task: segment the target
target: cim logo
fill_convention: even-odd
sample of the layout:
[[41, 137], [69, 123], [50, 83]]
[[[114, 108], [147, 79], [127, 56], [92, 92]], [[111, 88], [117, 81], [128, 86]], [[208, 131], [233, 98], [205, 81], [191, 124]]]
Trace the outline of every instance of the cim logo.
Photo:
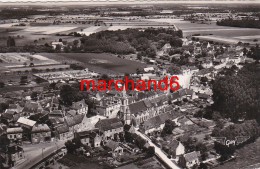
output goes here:
[[228, 139], [225, 137], [212, 137], [213, 140], [223, 145], [225, 145], [229, 147], [231, 145], [232, 145], [236, 146], [245, 142], [249, 139], [251, 138], [248, 136], [236, 136], [238, 137], [234, 137], [236, 138], [232, 140], [233, 139]]

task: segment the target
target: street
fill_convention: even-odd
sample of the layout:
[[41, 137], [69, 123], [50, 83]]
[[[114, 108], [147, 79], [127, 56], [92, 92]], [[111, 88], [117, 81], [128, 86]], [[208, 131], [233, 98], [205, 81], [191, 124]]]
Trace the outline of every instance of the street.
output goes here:
[[173, 169], [180, 169], [180, 167], [178, 166], [166, 156], [164, 152], [162, 152], [162, 150], [153, 143], [152, 142], [147, 136], [136, 130], [136, 132], [135, 130], [136, 134], [140, 136], [147, 141], [148, 141], [148, 143], [149, 145], [154, 147], [155, 149], [155, 154], [162, 160], [170, 167]]
[[23, 147], [25, 156], [25, 160], [13, 167], [13, 169], [28, 169], [37, 163], [44, 158], [48, 156], [59, 148], [64, 147], [64, 143], [67, 141], [52, 141], [54, 142], [44, 143], [34, 144], [24, 145]]

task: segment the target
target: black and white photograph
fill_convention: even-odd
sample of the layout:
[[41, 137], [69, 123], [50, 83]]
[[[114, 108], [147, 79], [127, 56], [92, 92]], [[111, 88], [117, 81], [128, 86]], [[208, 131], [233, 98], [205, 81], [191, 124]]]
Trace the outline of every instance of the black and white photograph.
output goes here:
[[260, 17], [260, 0], [76, 0], [0, 0], [0, 169], [260, 169]]

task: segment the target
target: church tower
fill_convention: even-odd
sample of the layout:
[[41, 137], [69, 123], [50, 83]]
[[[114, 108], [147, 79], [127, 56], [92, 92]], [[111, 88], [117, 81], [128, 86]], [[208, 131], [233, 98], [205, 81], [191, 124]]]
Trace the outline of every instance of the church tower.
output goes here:
[[130, 111], [128, 105], [129, 105], [128, 98], [128, 97], [125, 90], [122, 91], [122, 96], [121, 100], [122, 104], [121, 106], [121, 110], [123, 113], [125, 124], [130, 124], [131, 121], [130, 116], [131, 118]]

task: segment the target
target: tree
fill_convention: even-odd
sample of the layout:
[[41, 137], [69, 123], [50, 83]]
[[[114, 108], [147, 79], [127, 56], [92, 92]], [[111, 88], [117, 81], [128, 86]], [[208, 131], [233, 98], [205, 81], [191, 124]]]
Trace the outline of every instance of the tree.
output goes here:
[[15, 45], [15, 41], [14, 37], [9, 36], [7, 40], [7, 47], [14, 47]]
[[155, 147], [151, 146], [149, 146], [146, 151], [148, 157], [151, 157], [155, 155]]
[[146, 140], [145, 140], [140, 136], [136, 134], [133, 134], [133, 137], [136, 145], [141, 149], [143, 149], [145, 144], [146, 144]]
[[161, 134], [163, 135], [161, 136], [165, 136], [167, 134], [172, 134], [172, 130], [177, 126], [175, 122], [168, 119], [168, 120], [165, 121], [165, 124]]
[[2, 113], [7, 109], [9, 108], [9, 104], [5, 103], [0, 103], [0, 113]]
[[21, 76], [20, 80], [20, 84], [24, 84], [28, 83], [28, 77], [26, 76]]
[[191, 152], [196, 150], [197, 140], [197, 139], [192, 137], [188, 137], [188, 139], [187, 139], [182, 142], [185, 148], [186, 153], [187, 152]]
[[5, 85], [5, 83], [1, 81], [0, 82], [0, 88], [3, 88]]
[[255, 119], [260, 123], [260, 117], [258, 113], [260, 112], [260, 108], [259, 104], [260, 100], [259, 94], [260, 74], [260, 69], [254, 64], [249, 64], [245, 66], [240, 70], [238, 71], [237, 75], [229, 75], [222, 77], [221, 76], [217, 77], [213, 84], [213, 102], [214, 100], [213, 109], [216, 111], [220, 112], [221, 116], [228, 118], [230, 118], [235, 122], [242, 118], [249, 119]]
[[142, 60], [142, 54], [140, 53], [137, 54], [137, 59], [140, 60]]
[[108, 84], [108, 82], [111, 78], [106, 74], [102, 74], [100, 78], [100, 80], [105, 80]]
[[57, 44], [55, 50], [58, 52], [62, 51], [61, 50], [61, 45], [58, 44], [58, 46]]
[[68, 140], [66, 143], [65, 141], [65, 145], [69, 153], [73, 154], [74, 152], [75, 154], [75, 150], [81, 147], [82, 146], [83, 146], [79, 138], [73, 138], [72, 140]]
[[124, 137], [125, 137], [125, 141], [129, 143], [133, 143], [134, 139], [132, 135], [132, 133], [126, 131]]
[[37, 96], [38, 96], [37, 92], [32, 92], [31, 95], [31, 100], [36, 101], [38, 100]]
[[71, 106], [73, 101], [74, 102], [84, 99], [83, 98], [83, 96], [79, 94], [79, 89], [76, 89], [72, 87], [69, 85], [66, 85], [62, 86], [62, 87], [60, 91], [60, 98], [62, 103], [66, 106]]

